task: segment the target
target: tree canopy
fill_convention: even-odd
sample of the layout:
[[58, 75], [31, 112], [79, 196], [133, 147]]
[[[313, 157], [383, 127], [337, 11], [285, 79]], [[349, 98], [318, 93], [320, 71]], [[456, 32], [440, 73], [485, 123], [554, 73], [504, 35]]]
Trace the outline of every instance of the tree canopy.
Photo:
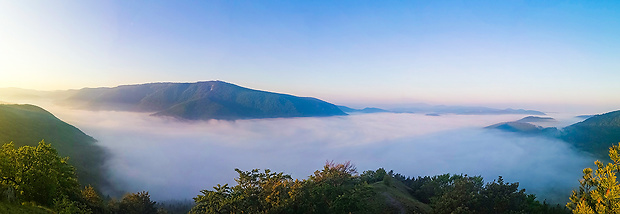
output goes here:
[[36, 147], [24, 146], [16, 149], [12, 143], [4, 144], [0, 151], [0, 177], [3, 188], [4, 195], [9, 200], [28, 201], [32, 201], [42, 205], [49, 206], [53, 205], [55, 199], [64, 197], [77, 198], [79, 190], [79, 184], [73, 167], [67, 163], [68, 158], [63, 158], [58, 155], [56, 151], [51, 145], [41, 141]]
[[585, 168], [583, 171], [583, 179], [580, 180], [580, 186], [578, 190], [573, 190], [570, 200], [566, 206], [572, 210], [574, 214], [615, 213], [620, 213], [620, 185], [617, 181], [617, 175], [620, 170], [620, 144], [609, 147], [609, 156], [612, 162], [605, 165], [600, 161], [595, 161], [598, 170], [594, 171], [590, 168]]
[[353, 165], [348, 162], [343, 164], [336, 164], [329, 161], [322, 170], [318, 170], [306, 180], [294, 180], [288, 175], [281, 173], [274, 173], [269, 170], [260, 171], [258, 168], [250, 171], [243, 171], [236, 169], [240, 176], [235, 179], [238, 185], [231, 187], [219, 184], [211, 190], [202, 190], [202, 194], [194, 198], [196, 205], [190, 213], [348, 213], [363, 209], [363, 202], [370, 192], [367, 184], [361, 182]]

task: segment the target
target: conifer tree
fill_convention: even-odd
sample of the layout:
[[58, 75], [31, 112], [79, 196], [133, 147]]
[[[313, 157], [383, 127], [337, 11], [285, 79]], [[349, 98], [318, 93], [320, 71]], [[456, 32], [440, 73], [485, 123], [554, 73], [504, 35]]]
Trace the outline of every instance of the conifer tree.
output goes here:
[[609, 147], [609, 156], [612, 162], [605, 165], [600, 161], [595, 161], [598, 170], [594, 171], [590, 168], [585, 168], [583, 171], [583, 178], [580, 182], [580, 186], [578, 190], [574, 190], [566, 206], [571, 209], [574, 214], [587, 214], [620, 213], [620, 186], [617, 181], [617, 174], [620, 170], [620, 144]]

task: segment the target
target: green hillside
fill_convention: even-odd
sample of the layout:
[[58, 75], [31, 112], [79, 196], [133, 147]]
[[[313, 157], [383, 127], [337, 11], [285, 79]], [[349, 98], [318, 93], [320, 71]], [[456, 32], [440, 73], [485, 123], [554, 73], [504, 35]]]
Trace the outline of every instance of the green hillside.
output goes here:
[[260, 118], [298, 117], [347, 115], [336, 106], [316, 98], [302, 97], [256, 90], [246, 88], [220, 81], [208, 81], [193, 83], [153, 83], [137, 85], [127, 85], [110, 88], [87, 88], [79, 90], [73, 95], [61, 102], [70, 105], [90, 109], [154, 112], [154, 115], [169, 116], [192, 120], [201, 119], [224, 119], [228, 120]]
[[583, 121], [564, 128], [561, 138], [578, 148], [592, 153], [598, 156], [606, 159], [610, 147], [614, 144], [620, 142], [620, 111], [615, 111], [591, 117]]
[[369, 207], [372, 209], [367, 211], [369, 213], [432, 213], [432, 209], [430, 205], [422, 203], [410, 195], [411, 189], [401, 182], [392, 179], [390, 182], [381, 181], [371, 184], [373, 190], [376, 194], [371, 198], [369, 200]]
[[46, 208], [27, 205], [14, 204], [12, 203], [4, 202], [0, 201], [0, 213], [11, 214], [53, 214], [54, 212]]
[[35, 146], [42, 140], [56, 148], [60, 155], [70, 157], [69, 163], [76, 167], [79, 180], [84, 184], [89, 184], [98, 185], [102, 183], [101, 169], [104, 157], [103, 149], [95, 144], [96, 140], [82, 132], [77, 128], [60, 120], [47, 111], [39, 107], [32, 105], [0, 105], [0, 143], [4, 143], [13, 142], [17, 148], [26, 145]]

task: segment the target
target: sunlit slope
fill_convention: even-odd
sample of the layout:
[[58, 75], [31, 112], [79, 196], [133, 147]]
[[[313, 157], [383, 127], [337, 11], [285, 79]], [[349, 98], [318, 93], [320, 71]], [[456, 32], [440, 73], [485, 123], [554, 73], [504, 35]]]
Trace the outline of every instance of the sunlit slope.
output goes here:
[[53, 214], [54, 212], [46, 208], [27, 205], [14, 204], [6, 202], [0, 202], [0, 213], [11, 214]]
[[50, 113], [39, 107], [32, 105], [0, 105], [0, 143], [4, 143], [13, 142], [16, 147], [27, 145], [31, 146], [35, 146], [42, 140], [52, 145], [58, 151], [61, 156], [66, 156], [70, 157], [69, 162], [77, 168], [78, 177], [81, 183], [97, 185], [101, 183], [101, 169], [104, 157], [103, 150], [95, 144], [96, 140], [82, 132], [77, 128], [60, 120]]
[[86, 88], [80, 90], [75, 94], [62, 102], [65, 104], [90, 109], [152, 112], [156, 115], [176, 117], [186, 119], [225, 119], [230, 120], [239, 119], [324, 116], [345, 115], [338, 107], [330, 103], [312, 97], [302, 97], [256, 90], [246, 88], [220, 81], [208, 81], [193, 83], [153, 83], [137, 85], [127, 85], [110, 88]]
[[592, 153], [602, 158], [606, 158], [610, 147], [614, 144], [620, 142], [620, 110], [593, 116], [583, 121], [564, 128], [563, 132], [562, 139], [572, 144], [576, 147]]

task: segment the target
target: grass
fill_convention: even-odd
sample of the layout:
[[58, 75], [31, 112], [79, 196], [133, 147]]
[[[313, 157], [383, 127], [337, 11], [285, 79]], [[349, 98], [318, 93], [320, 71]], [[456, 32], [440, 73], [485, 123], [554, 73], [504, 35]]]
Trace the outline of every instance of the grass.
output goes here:
[[54, 212], [47, 208], [38, 206], [26, 205], [15, 204], [6, 202], [0, 202], [0, 213], [15, 214], [53, 214]]
[[400, 182], [392, 179], [389, 182], [381, 181], [374, 183], [370, 185], [376, 194], [368, 203], [371, 208], [367, 213], [432, 213], [432, 208], [428, 205], [421, 202], [412, 197], [409, 193], [409, 188]]

